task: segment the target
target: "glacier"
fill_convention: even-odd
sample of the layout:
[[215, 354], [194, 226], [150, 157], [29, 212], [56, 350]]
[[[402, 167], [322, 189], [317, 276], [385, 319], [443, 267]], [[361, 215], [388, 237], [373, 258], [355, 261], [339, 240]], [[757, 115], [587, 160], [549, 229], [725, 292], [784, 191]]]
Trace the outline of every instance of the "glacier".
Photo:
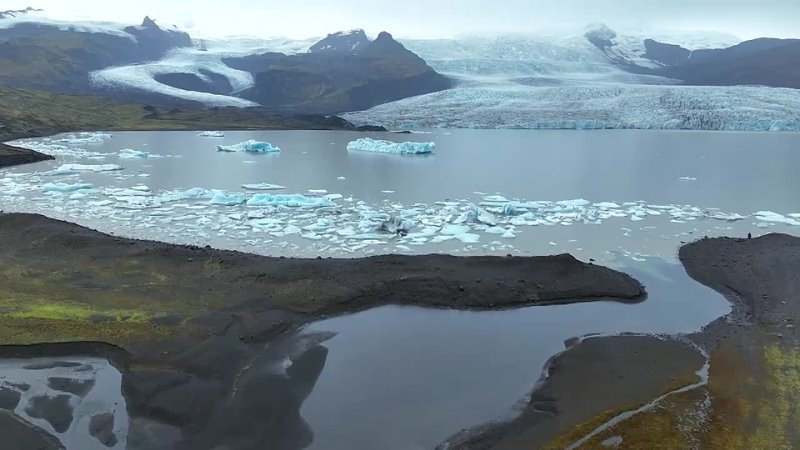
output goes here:
[[[235, 94], [254, 85], [254, 78], [251, 73], [231, 68], [223, 62], [223, 58], [244, 56], [274, 51], [289, 53], [298, 53], [306, 50], [316, 41], [312, 39], [306, 40], [291, 40], [283, 38], [262, 39], [252, 38], [233, 38], [224, 40], [203, 40], [206, 49], [192, 48], [180, 48], [171, 50], [165, 57], [157, 61], [107, 68], [95, 71], [90, 74], [90, 80], [94, 86], [104, 89], [136, 89], [202, 103], [208, 106], [227, 107], [251, 107], [259, 104], [235, 96]], [[161, 83], [154, 78], [159, 75], [180, 73], [194, 75], [203, 80], [210, 80], [204, 72], [208, 72], [223, 76], [228, 80], [233, 90], [229, 95], [215, 94], [181, 89]]]
[[219, 152], [238, 152], [261, 153], [269, 153], [280, 152], [281, 149], [267, 142], [262, 142], [253, 140], [249, 140], [238, 144], [228, 146], [218, 145], [216, 147]]
[[435, 143], [431, 142], [405, 142], [399, 143], [383, 140], [378, 140], [370, 138], [362, 138], [351, 142], [347, 145], [347, 149], [351, 151], [355, 151], [398, 154], [406, 155], [407, 154], [427, 154], [432, 153], [435, 147]]
[[[593, 129], [676, 129], [742, 131], [800, 131], [800, 90], [751, 86], [713, 87], [677, 85], [674, 79], [628, 73], [611, 64], [605, 55], [582, 36], [569, 38], [545, 36], [502, 35], [491, 37], [470, 37], [436, 40], [403, 40], [405, 45], [424, 59], [436, 70], [454, 79], [457, 85], [452, 89], [380, 105], [366, 111], [346, 113], [343, 117], [357, 124], [379, 123], [387, 127], [405, 129], [430, 128]], [[686, 39], [682, 41], [701, 48], [718, 42]]]

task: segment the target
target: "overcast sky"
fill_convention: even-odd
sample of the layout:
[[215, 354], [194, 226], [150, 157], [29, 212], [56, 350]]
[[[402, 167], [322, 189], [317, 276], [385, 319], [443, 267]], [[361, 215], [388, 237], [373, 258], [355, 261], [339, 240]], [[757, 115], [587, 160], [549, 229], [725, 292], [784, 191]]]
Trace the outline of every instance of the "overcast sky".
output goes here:
[[174, 24], [199, 36], [251, 35], [264, 37], [285, 36], [297, 38], [318, 36], [343, 29], [364, 28], [372, 36], [385, 29], [400, 37], [447, 37], [461, 34], [507, 32], [554, 33], [565, 31], [575, 32], [592, 23], [603, 22], [619, 30], [634, 30], [718, 31], [736, 35], [744, 39], [763, 36], [786, 37], [800, 37], [800, 0], [391, 0], [123, 0], [30, 0], [31, 6], [44, 8], [52, 18], [86, 18], [130, 23], [139, 21], [147, 14], [163, 24]]

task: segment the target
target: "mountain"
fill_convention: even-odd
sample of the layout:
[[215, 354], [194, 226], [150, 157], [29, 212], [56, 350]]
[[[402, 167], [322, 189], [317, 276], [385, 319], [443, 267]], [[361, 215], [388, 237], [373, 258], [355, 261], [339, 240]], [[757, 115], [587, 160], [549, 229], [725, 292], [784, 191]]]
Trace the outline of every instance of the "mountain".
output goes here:
[[318, 54], [320, 53], [353, 54], [357, 54], [360, 49], [369, 45], [370, 41], [363, 30], [359, 29], [346, 32], [339, 32], [330, 34], [324, 39], [310, 47], [309, 52]]
[[396, 41], [389, 33], [382, 32], [372, 41], [362, 39], [362, 31], [330, 35], [312, 47], [308, 53], [292, 55], [277, 53], [267, 53], [239, 58], [227, 58], [223, 60], [230, 67], [255, 74], [254, 85], [238, 94], [265, 107], [308, 112], [333, 113], [366, 109], [376, 105], [414, 96], [451, 88], [451, 81], [435, 71], [421, 58]]
[[720, 48], [708, 46], [699, 48], [687, 48], [677, 43], [671, 43], [649, 38], [638, 39], [631, 37], [622, 37], [604, 25], [598, 25], [585, 32], [585, 38], [598, 49], [614, 64], [631, 73], [659, 76], [679, 80], [686, 85], [709, 86], [759, 85], [774, 87], [800, 88], [800, 39], [774, 39], [766, 38], [751, 40]]
[[36, 12], [41, 12], [41, 9], [36, 9], [32, 7], [27, 7], [26, 9], [18, 10], [10, 10], [0, 11], [0, 19], [7, 18], [12, 18], [25, 15], [29, 13]]
[[72, 26], [46, 21], [13, 21], [9, 25], [2, 22], [14, 20], [7, 17], [0, 19], [0, 84], [17, 87], [39, 89], [62, 93], [93, 93], [89, 75], [92, 71], [108, 67], [157, 59], [173, 48], [192, 46], [191, 40], [188, 34], [172, 29], [162, 29], [149, 18], [145, 18], [141, 26], [116, 29], [112, 27], [96, 28]]

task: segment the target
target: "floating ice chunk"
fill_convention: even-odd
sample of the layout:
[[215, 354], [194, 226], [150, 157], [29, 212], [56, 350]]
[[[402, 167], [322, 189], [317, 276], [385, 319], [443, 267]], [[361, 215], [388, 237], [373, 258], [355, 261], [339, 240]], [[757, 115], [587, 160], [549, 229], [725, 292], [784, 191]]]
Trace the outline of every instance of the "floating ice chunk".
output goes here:
[[497, 221], [493, 215], [471, 203], [468, 210], [453, 222], [456, 224], [471, 223], [479, 223], [491, 226], [497, 225]]
[[709, 218], [719, 220], [727, 221], [731, 222], [740, 221], [745, 219], [748, 217], [735, 213], [725, 213], [717, 211], [705, 211], [704, 215]]
[[401, 235], [407, 235], [409, 231], [417, 225], [415, 221], [409, 219], [405, 219], [396, 216], [392, 216], [387, 220], [384, 221], [379, 225], [378, 230]]
[[72, 192], [80, 190], [91, 189], [94, 187], [92, 184], [84, 183], [69, 184], [63, 183], [46, 183], [42, 188], [44, 192]]
[[691, 177], [685, 176], [687, 177], [680, 177], [679, 179], [680, 181], [693, 182], [699, 180], [695, 177]]
[[480, 241], [480, 237], [478, 234], [468, 233], [463, 233], [455, 235], [455, 238], [464, 243], [470, 244], [471, 243], [477, 243]]
[[328, 191], [324, 189], [310, 189], [307, 191], [311, 194], [318, 195], [324, 195], [328, 193]]
[[198, 136], [205, 137], [209, 137], [220, 138], [225, 137], [225, 136], [224, 132], [218, 131], [204, 131], [200, 133], [199, 132]]
[[80, 164], [64, 164], [50, 173], [56, 175], [67, 175], [79, 172], [93, 172], [116, 171], [124, 169], [121, 166], [113, 164], [87, 165]]
[[217, 145], [217, 150], [221, 152], [238, 152], [261, 153], [269, 153], [280, 152], [281, 149], [267, 142], [262, 142], [253, 140], [249, 140], [241, 143], [229, 146]]
[[280, 185], [275, 184], [261, 183], [256, 184], [242, 184], [242, 188], [249, 190], [279, 190], [286, 189], [285, 187]]
[[157, 155], [149, 152], [143, 151], [139, 151], [131, 149], [121, 149], [118, 154], [119, 158], [124, 159], [138, 159], [159, 158], [163, 156]]
[[383, 153], [400, 154], [427, 154], [432, 153], [435, 147], [435, 143], [431, 142], [405, 142], [399, 143], [382, 140], [377, 140], [369, 138], [362, 138], [348, 143], [347, 149], [351, 151], [357, 151]]
[[484, 197], [484, 202], [494, 203], [508, 203], [509, 201], [506, 197], [499, 195], [491, 195]]
[[298, 194], [291, 194], [287, 195], [281, 194], [256, 194], [247, 201], [247, 205], [256, 207], [265, 206], [305, 207], [312, 208], [331, 207], [335, 206], [331, 200], [324, 198], [313, 198]]
[[447, 235], [455, 236], [466, 233], [470, 232], [470, 227], [465, 225], [446, 224], [442, 227], [441, 232], [442, 234]]
[[157, 199], [162, 202], [172, 202], [184, 200], [201, 199], [211, 199], [214, 194], [213, 192], [202, 188], [196, 187], [184, 191], [170, 192], [160, 195]]
[[755, 214], [756, 219], [765, 222], [782, 223], [796, 226], [800, 225], [800, 221], [771, 211], [760, 211]]
[[231, 194], [220, 191], [215, 191], [210, 201], [211, 204], [230, 206], [240, 205], [246, 201], [246, 195], [242, 193], [235, 193]]
[[594, 203], [593, 207], [604, 209], [615, 209], [620, 208], [620, 205], [616, 203], [612, 202], [600, 202], [598, 203]]
[[340, 176], [336, 178], [338, 179], [336, 180], [342, 181], [346, 180], [346, 177], [342, 176]]

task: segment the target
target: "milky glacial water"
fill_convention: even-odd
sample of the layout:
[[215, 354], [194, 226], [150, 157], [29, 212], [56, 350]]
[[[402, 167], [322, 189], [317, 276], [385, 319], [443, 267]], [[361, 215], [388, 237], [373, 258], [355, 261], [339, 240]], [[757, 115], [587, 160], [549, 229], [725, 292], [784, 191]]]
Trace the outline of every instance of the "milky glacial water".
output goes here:
[[[570, 252], [583, 259], [609, 260], [616, 251], [638, 260], [651, 255], [673, 260], [680, 243], [704, 236], [757, 234], [773, 231], [794, 232], [800, 221], [799, 182], [794, 170], [800, 162], [800, 135], [788, 133], [621, 131], [435, 130], [420, 134], [402, 134], [311, 131], [227, 132], [224, 138], [199, 137], [197, 132], [124, 132], [105, 135], [64, 135], [15, 143], [55, 154], [58, 160], [0, 170], [0, 207], [5, 210], [39, 212], [121, 235], [244, 250], [261, 254], [307, 256], [361, 256], [374, 253], [539, 254]], [[366, 136], [397, 141], [435, 141], [435, 154], [407, 156], [347, 151], [348, 142]], [[312, 198], [329, 198], [329, 208], [304, 208], [247, 206], [252, 195], [263, 194], [299, 194]], [[283, 149], [280, 153], [261, 154], [216, 152], [216, 144], [232, 145], [250, 139], [267, 141]], [[391, 216], [411, 220], [414, 225], [407, 237], [376, 231], [381, 221]], [[54, 171], [68, 162], [91, 166], [116, 165], [123, 170], [54, 175]], [[490, 213], [494, 223], [459, 223], [475, 207]], [[279, 191], [251, 191], [242, 186], [264, 183], [283, 186]], [[152, 154], [149, 158], [131, 158], [124, 148]], [[60, 184], [67, 192], [44, 192], [48, 183]], [[68, 190], [89, 183], [93, 189]], [[503, 208], [510, 204], [525, 208]]]

